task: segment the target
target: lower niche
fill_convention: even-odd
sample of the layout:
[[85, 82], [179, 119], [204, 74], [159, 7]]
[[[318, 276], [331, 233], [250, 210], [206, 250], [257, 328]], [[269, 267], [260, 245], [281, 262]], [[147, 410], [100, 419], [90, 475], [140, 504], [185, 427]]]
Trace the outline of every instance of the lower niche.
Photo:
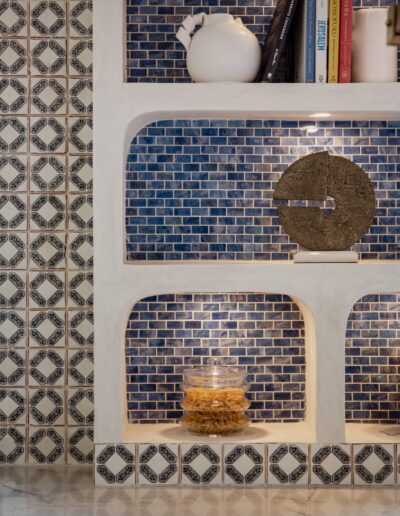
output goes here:
[[128, 423], [156, 423], [177, 422], [183, 413], [180, 408], [182, 371], [188, 367], [204, 365], [211, 356], [225, 356], [230, 364], [246, 368], [249, 385], [248, 396], [252, 403], [248, 414], [253, 422], [295, 422], [305, 419], [305, 355], [303, 319], [296, 304], [288, 297], [282, 295], [237, 293], [190, 293], [153, 296], [142, 300], [134, 306], [129, 318], [126, 334], [126, 370]]

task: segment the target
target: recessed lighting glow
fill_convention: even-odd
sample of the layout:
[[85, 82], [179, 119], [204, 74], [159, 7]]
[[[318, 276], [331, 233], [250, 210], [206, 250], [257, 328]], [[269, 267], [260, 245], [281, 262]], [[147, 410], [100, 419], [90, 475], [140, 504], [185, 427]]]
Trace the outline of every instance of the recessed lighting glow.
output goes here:
[[312, 125], [308, 125], [310, 126], [303, 126], [302, 129], [303, 130], [309, 134], [312, 134], [318, 132], [318, 126]]
[[321, 112], [319, 113], [315, 113], [311, 115], [310, 114], [310, 118], [327, 118], [333, 115], [329, 114], [331, 113]]

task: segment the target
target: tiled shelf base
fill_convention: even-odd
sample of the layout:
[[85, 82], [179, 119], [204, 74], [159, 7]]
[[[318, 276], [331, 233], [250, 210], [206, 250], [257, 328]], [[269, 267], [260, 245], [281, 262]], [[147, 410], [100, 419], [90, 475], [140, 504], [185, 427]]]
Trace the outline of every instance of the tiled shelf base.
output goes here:
[[327, 444], [281, 443], [271, 444], [257, 443], [245, 444], [198, 442], [199, 443], [150, 444], [145, 442], [137, 444], [96, 444], [95, 471], [95, 481], [97, 485], [127, 487], [137, 485], [180, 485], [184, 486], [231, 485], [259, 486], [263, 485], [295, 487], [304, 486], [395, 486], [400, 484], [400, 438], [398, 444], [361, 443], [357, 444]]

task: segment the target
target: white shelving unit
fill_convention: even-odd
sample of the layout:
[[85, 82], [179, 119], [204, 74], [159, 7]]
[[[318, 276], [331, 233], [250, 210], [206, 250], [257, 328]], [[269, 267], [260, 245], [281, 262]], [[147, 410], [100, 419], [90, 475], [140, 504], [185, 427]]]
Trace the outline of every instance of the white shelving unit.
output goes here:
[[[346, 431], [344, 416], [344, 349], [347, 318], [354, 303], [363, 296], [373, 292], [400, 292], [400, 264], [393, 262], [371, 262], [355, 264], [295, 264], [288, 262], [259, 262], [140, 264], [124, 264], [124, 188], [125, 160], [130, 141], [139, 129], [150, 122], [161, 119], [203, 117], [283, 119], [335, 119], [346, 120], [379, 119], [400, 119], [400, 84], [350, 84], [346, 85], [296, 84], [128, 84], [122, 83], [124, 33], [124, 0], [115, 0], [111, 9], [109, 0], [98, 0], [94, 5], [95, 44], [94, 49], [95, 115], [94, 119], [95, 315], [95, 443], [146, 442], [150, 439], [175, 439], [174, 428], [166, 438], [162, 428], [143, 428], [155, 425], [126, 425], [124, 336], [128, 315], [135, 302], [149, 295], [182, 292], [260, 292], [288, 294], [298, 303], [305, 319], [306, 331], [307, 420], [301, 424], [281, 431], [290, 441], [325, 442], [337, 443], [357, 440], [353, 426]], [[369, 429], [371, 436], [379, 430]]]

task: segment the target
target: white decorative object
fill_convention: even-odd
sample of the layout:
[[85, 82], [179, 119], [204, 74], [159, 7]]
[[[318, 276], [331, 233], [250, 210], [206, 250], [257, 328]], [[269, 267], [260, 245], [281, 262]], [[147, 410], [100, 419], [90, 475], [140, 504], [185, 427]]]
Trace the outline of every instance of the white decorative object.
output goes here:
[[353, 20], [352, 53], [352, 82], [397, 82], [397, 47], [387, 45], [386, 38], [388, 8], [368, 8], [355, 11]]
[[[196, 82], [253, 82], [260, 65], [261, 51], [258, 41], [254, 34], [244, 26], [240, 18], [234, 19], [231, 15], [222, 13], [207, 15], [203, 12], [193, 16], [189, 16], [184, 19], [182, 26], [178, 31], [176, 37], [185, 47], [187, 51], [187, 68], [192, 79]], [[197, 25], [201, 25], [200, 29], [191, 37]]]
[[358, 262], [358, 253], [351, 251], [303, 251], [297, 252], [294, 256], [294, 262], [297, 263], [354, 263]]

